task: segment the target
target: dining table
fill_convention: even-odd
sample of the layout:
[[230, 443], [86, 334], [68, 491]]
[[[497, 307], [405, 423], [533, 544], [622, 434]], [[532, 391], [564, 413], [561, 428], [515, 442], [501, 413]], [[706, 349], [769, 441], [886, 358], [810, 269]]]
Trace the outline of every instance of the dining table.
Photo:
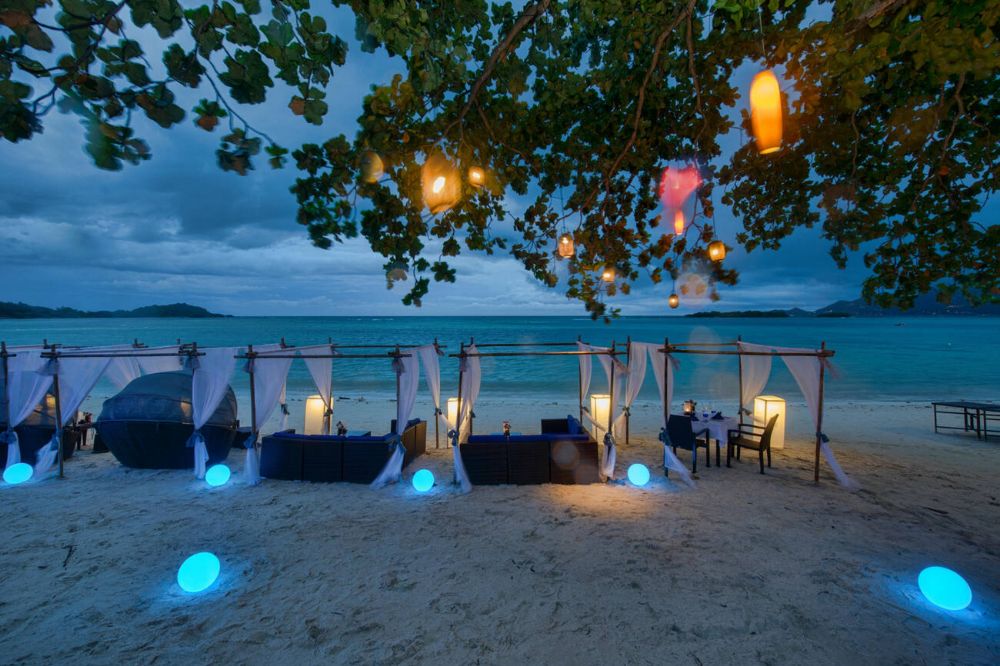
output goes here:
[[702, 414], [692, 415], [692, 428], [696, 436], [707, 430], [709, 438], [717, 441], [718, 445], [716, 452], [716, 466], [720, 468], [720, 448], [724, 445], [728, 445], [728, 431], [737, 429], [739, 426], [739, 420], [734, 417], [727, 417], [723, 416], [720, 418], [709, 416]]

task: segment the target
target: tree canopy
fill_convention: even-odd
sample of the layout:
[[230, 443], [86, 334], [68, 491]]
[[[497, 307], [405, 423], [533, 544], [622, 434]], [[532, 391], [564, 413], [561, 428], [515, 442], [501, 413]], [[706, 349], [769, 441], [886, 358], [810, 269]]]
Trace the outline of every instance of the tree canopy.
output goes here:
[[[627, 292], [645, 272], [654, 283], [679, 280], [682, 299], [689, 290], [717, 298], [716, 284], [736, 284], [738, 274], [708, 256], [718, 206], [728, 206], [744, 227], [735, 240], [747, 249], [776, 248], [799, 227], [819, 226], [839, 266], [858, 250], [869, 270], [862, 293], [872, 303], [907, 307], [920, 294], [936, 289], [945, 299], [958, 290], [976, 303], [1000, 299], [1000, 226], [976, 219], [1000, 178], [1000, 44], [997, 39], [1000, 3], [983, 0], [681, 0], [653, 1], [591, 0], [512, 2], [375, 0], [343, 2], [356, 16], [355, 42], [366, 52], [384, 51], [400, 60], [403, 70], [387, 81], [375, 81], [360, 110], [356, 134], [292, 148], [278, 145], [241, 116], [242, 108], [276, 98], [306, 123], [322, 124], [352, 37], [335, 35], [308, 0], [224, 0], [186, 8], [172, 0], [2, 0], [0, 21], [0, 137], [13, 143], [33, 138], [54, 106], [83, 118], [85, 147], [98, 168], [119, 169], [151, 158], [139, 114], [167, 129], [191, 116], [200, 129], [221, 134], [216, 156], [220, 168], [243, 175], [265, 156], [272, 168], [296, 168], [297, 218], [319, 248], [361, 234], [382, 257], [390, 281], [409, 279], [405, 303], [419, 305], [433, 282], [457, 279], [449, 260], [462, 252], [510, 252], [540, 281], [582, 302], [593, 317], [615, 314], [609, 297]], [[739, 68], [778, 71], [785, 111], [782, 150], [762, 156], [753, 143], [745, 92], [734, 83]], [[674, 233], [662, 210], [657, 184], [664, 167], [695, 165], [702, 179], [681, 235]], [[428, 210], [425, 164], [438, 162], [455, 179], [452, 206]], [[175, 102], [179, 88], [197, 89], [207, 95], [188, 111]], [[577, 252], [561, 262], [555, 259], [556, 239], [570, 232]], [[161, 38], [153, 52], [132, 33], [148, 27]], [[528, 202], [516, 215], [504, 204], [511, 195]], [[513, 235], [494, 233], [500, 221], [513, 225]], [[742, 136], [739, 149], [723, 149], [733, 135]], [[482, 185], [465, 175], [481, 167]]]

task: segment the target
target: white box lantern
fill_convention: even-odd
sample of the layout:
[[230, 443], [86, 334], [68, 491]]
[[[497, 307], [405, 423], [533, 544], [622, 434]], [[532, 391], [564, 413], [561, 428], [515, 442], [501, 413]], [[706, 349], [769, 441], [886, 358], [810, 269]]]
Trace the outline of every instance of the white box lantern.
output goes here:
[[762, 395], [754, 398], [754, 424], [763, 427], [774, 415], [778, 416], [771, 438], [771, 448], [776, 449], [783, 449], [784, 445], [786, 426], [786, 404], [784, 399], [778, 396]]
[[[329, 434], [330, 419], [327, 418], [326, 407], [321, 396], [317, 394], [308, 396], [306, 400], [305, 411], [304, 434], [309, 435]], [[331, 396], [331, 409], [333, 400]]]
[[451, 397], [447, 399], [446, 416], [450, 428], [455, 428], [457, 423], [459, 408], [459, 399], [456, 397]]
[[590, 394], [590, 414], [592, 421], [600, 426], [594, 425], [592, 432], [594, 439], [599, 442], [603, 441], [603, 434], [608, 426], [611, 404], [611, 397], [607, 394]]

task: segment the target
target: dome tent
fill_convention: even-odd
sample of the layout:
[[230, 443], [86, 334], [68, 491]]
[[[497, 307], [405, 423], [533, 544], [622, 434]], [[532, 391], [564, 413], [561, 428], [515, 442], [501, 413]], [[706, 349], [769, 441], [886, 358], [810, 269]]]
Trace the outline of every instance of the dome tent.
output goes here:
[[[194, 460], [194, 450], [186, 445], [194, 430], [192, 400], [192, 373], [182, 371], [149, 374], [139, 377], [128, 384], [122, 391], [105, 401], [96, 426], [105, 443], [118, 460], [127, 467], [180, 469], [191, 468]], [[201, 430], [206, 442], [210, 464], [216, 464], [226, 459], [237, 429], [237, 402], [232, 387], [227, 387], [225, 396]]]

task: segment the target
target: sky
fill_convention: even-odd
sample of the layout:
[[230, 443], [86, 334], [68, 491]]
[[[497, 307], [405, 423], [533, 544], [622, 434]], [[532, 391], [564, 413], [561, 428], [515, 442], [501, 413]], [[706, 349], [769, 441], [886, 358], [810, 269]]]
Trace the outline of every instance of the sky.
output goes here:
[[[135, 124], [152, 149], [153, 159], [115, 173], [97, 169], [84, 152], [82, 127], [77, 117], [53, 111], [46, 117], [44, 133], [18, 145], [0, 141], [0, 300], [86, 309], [127, 309], [151, 304], [185, 302], [232, 315], [580, 315], [583, 305], [537, 283], [512, 257], [464, 254], [452, 262], [458, 271], [457, 284], [433, 283], [421, 309], [402, 305], [403, 285], [387, 290], [382, 257], [373, 254], [362, 237], [323, 250], [313, 247], [295, 218], [296, 203], [288, 188], [296, 176], [294, 167], [274, 171], [259, 157], [256, 170], [243, 177], [219, 170], [214, 155], [220, 135], [197, 129], [190, 115], [179, 125], [165, 131], [143, 119]], [[865, 269], [856, 256], [845, 271], [836, 268], [818, 231], [800, 229], [777, 251], [731, 251], [725, 262], [742, 273], [737, 287], [720, 287], [721, 302], [684, 304], [676, 313], [710, 309], [819, 308], [836, 300], [858, 298]], [[248, 120], [288, 148], [343, 133], [352, 137], [363, 97], [373, 83], [387, 82], [403, 66], [384, 54], [363, 54], [353, 40], [353, 16], [343, 8], [328, 12], [331, 29], [351, 43], [346, 65], [336, 71], [327, 94], [331, 110], [322, 127], [312, 127], [287, 111], [288, 88], [272, 89], [267, 104], [241, 108]], [[630, 295], [607, 300], [625, 315], [671, 314], [665, 303], [671, 285], [639, 284]], [[741, 224], [721, 205], [717, 215], [720, 236], [732, 247]], [[156, 55], [159, 42], [153, 33], [130, 33]], [[205, 91], [180, 93], [178, 104], [189, 110]], [[742, 87], [746, 92], [751, 77], [747, 71]]]

